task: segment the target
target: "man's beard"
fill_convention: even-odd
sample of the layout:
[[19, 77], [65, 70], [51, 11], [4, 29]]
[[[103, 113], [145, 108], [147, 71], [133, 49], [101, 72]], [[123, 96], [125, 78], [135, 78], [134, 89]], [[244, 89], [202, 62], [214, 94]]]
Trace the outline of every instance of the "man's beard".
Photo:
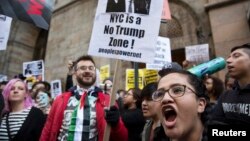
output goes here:
[[88, 82], [83, 81], [82, 78], [78, 77], [76, 77], [77, 81], [81, 86], [88, 87], [92, 86], [95, 82], [96, 80], [96, 76], [91, 77], [93, 78], [92, 81]]

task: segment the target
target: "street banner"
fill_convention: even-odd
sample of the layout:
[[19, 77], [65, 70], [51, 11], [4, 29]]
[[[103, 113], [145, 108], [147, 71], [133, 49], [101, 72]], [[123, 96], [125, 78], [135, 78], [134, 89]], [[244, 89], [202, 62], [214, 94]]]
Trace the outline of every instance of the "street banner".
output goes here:
[[53, 80], [53, 82], [52, 80], [50, 84], [52, 89], [51, 90], [51, 95], [53, 99], [57, 97], [58, 95], [62, 94], [62, 89], [61, 80]]
[[9, 38], [10, 30], [11, 26], [12, 18], [8, 17], [9, 16], [1, 15], [0, 13], [0, 50], [6, 50], [7, 46], [8, 38]]
[[101, 66], [100, 69], [100, 78], [101, 84], [105, 79], [110, 77], [110, 65], [109, 64], [107, 65]]
[[[126, 69], [126, 91], [130, 89], [131, 88], [135, 88], [134, 79], [135, 81], [134, 73], [134, 69]], [[138, 72], [138, 87], [141, 89], [143, 89], [143, 80], [144, 82], [143, 77], [144, 74], [143, 69], [139, 69]]]
[[158, 71], [156, 70], [144, 69], [144, 86], [145, 86], [150, 83], [157, 82], [158, 78]]
[[163, 6], [163, 0], [135, 1], [131, 4], [131, 0], [119, 0], [117, 4], [112, 0], [99, 0], [96, 14], [89, 48], [88, 53], [90, 55], [102, 57], [113, 58], [137, 62], [143, 62], [148, 63], [153, 62], [155, 45], [157, 40], [160, 26], [161, 17]]
[[7, 81], [8, 81], [8, 79], [7, 75], [0, 74], [0, 82]]
[[169, 4], [168, 0], [163, 0], [163, 8], [162, 15], [161, 19], [164, 20], [171, 20], [171, 14], [169, 6]]
[[147, 69], [153, 69], [158, 70], [162, 69], [162, 68], [166, 62], [172, 62], [171, 53], [170, 40], [169, 38], [161, 37], [159, 36], [157, 40], [157, 42], [155, 46], [156, 46], [154, 59], [153, 63], [147, 63], [146, 66]]
[[53, 2], [55, 2], [52, 0], [1, 0], [0, 5], [0, 14], [6, 15], [15, 19], [21, 20], [22, 21], [31, 23], [37, 26], [38, 27], [48, 30], [52, 13]]
[[201, 63], [209, 61], [209, 45], [207, 44], [199, 44], [201, 45], [186, 46], [185, 49], [186, 60], [188, 60], [190, 62], [197, 64], [201, 64]]

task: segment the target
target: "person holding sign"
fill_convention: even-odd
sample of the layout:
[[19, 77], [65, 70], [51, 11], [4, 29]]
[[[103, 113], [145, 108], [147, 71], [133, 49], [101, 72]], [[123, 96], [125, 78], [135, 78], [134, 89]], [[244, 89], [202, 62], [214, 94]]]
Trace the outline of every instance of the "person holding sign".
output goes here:
[[50, 110], [47, 121], [44, 128], [41, 136], [40, 141], [57, 141], [55, 140], [64, 141], [76, 141], [80, 140], [89, 141], [102, 141], [104, 136], [104, 130], [107, 124], [110, 124], [111, 128], [110, 141], [127, 141], [128, 137], [128, 132], [121, 119], [117, 106], [111, 106], [109, 110], [105, 109], [108, 105], [110, 101], [110, 96], [103, 93], [101, 89], [95, 86], [94, 86], [96, 79], [96, 70], [95, 63], [91, 56], [80, 56], [76, 61], [74, 67], [74, 74], [77, 81], [77, 85], [73, 87], [68, 91], [58, 96], [54, 101]]

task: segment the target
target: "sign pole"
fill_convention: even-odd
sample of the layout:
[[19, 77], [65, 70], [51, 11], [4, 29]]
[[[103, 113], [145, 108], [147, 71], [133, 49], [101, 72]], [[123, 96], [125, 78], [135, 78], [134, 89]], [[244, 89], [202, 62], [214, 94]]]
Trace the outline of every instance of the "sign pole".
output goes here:
[[134, 88], [137, 88], [135, 89], [139, 88], [138, 83], [138, 63], [134, 62]]
[[[117, 59], [116, 62], [114, 74], [113, 81], [113, 85], [111, 91], [110, 100], [109, 109], [110, 107], [110, 106], [115, 105], [116, 96], [116, 92], [113, 90], [115, 90], [114, 87], [117, 83], [118, 81], [116, 77], [117, 77], [118, 68], [120, 64], [120, 60]], [[107, 123], [105, 128], [103, 141], [109, 141], [110, 134], [111, 128], [112, 127], [108, 124]]]

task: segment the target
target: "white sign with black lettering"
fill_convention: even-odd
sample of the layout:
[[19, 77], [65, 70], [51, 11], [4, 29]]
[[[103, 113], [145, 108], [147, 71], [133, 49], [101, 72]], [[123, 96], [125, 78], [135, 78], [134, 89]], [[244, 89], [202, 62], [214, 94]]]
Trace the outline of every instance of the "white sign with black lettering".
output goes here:
[[146, 66], [147, 69], [153, 69], [158, 70], [162, 69], [162, 68], [166, 62], [172, 62], [171, 53], [170, 40], [169, 38], [161, 37], [159, 36], [157, 40], [155, 52], [154, 62], [152, 63], [147, 63]]
[[44, 71], [44, 65], [43, 60], [37, 60], [39, 61], [35, 61], [25, 62], [23, 64], [23, 75], [27, 77], [31, 76], [35, 76], [42, 75], [43, 77]]
[[7, 46], [8, 38], [9, 38], [10, 30], [11, 26], [12, 18], [8, 17], [9, 16], [1, 15], [0, 13], [0, 50], [6, 50]]
[[61, 80], [53, 80], [52, 82], [51, 80], [51, 85], [52, 89], [51, 90], [51, 94], [53, 99], [57, 96], [63, 93], [62, 92]]
[[99, 0], [93, 28], [92, 35], [88, 52], [89, 55], [111, 58], [126, 60], [130, 61], [139, 62], [151, 63], [153, 61], [155, 45], [157, 40], [160, 26], [161, 16], [163, 5], [163, 0], [142, 0], [138, 1], [124, 0], [120, 0], [116, 2], [113, 0]]
[[185, 51], [186, 59], [187, 60], [190, 62], [192, 62], [196, 64], [201, 64], [201, 63], [209, 61], [209, 45], [207, 44], [202, 44], [198, 45], [190, 46], [185, 47]]

